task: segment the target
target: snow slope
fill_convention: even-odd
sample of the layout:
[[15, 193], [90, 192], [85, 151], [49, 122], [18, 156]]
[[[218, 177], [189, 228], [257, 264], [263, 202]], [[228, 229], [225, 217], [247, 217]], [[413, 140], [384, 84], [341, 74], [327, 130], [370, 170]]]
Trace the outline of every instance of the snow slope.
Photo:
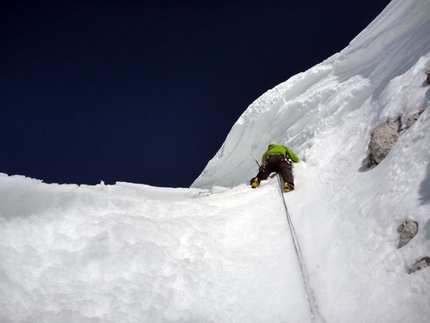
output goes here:
[[[231, 189], [215, 188], [211, 190], [154, 188], [149, 186], [121, 183], [109, 187], [103, 184], [95, 186], [49, 185], [36, 180], [17, 176], [2, 176], [0, 181], [1, 203], [1, 221], [0, 250], [2, 261], [0, 273], [0, 322], [240, 322], [284, 321], [293, 314], [300, 321], [309, 321], [309, 312], [298, 270], [298, 264], [293, 262], [294, 253], [282, 209], [267, 212], [265, 202], [280, 198], [274, 186], [267, 186], [256, 194], [243, 184]], [[255, 203], [256, 196], [260, 203]]]
[[[430, 2], [426, 0], [407, 1], [399, 0], [391, 3], [346, 49], [307, 71], [297, 75], [264, 94], [248, 108], [233, 127], [222, 147], [190, 188], [159, 188], [128, 183], [88, 186], [46, 184], [41, 181], [20, 176], [0, 175], [0, 322], [325, 322], [329, 323], [388, 322], [428, 322], [430, 315], [430, 268], [408, 275], [408, 268], [417, 260], [430, 254], [430, 109], [426, 110], [412, 127], [404, 132], [386, 159], [378, 166], [369, 170], [365, 167], [370, 131], [381, 122], [407, 117], [430, 103], [430, 87], [425, 82], [424, 70], [430, 65]], [[312, 317], [300, 269], [276, 179], [266, 181], [254, 191], [246, 183], [257, 172], [251, 153], [260, 156], [272, 139], [284, 143], [293, 149], [303, 161], [295, 165], [297, 190], [285, 196], [302, 252], [320, 316]], [[417, 236], [402, 249], [397, 249], [397, 226], [405, 220], [415, 220], [421, 225]]]

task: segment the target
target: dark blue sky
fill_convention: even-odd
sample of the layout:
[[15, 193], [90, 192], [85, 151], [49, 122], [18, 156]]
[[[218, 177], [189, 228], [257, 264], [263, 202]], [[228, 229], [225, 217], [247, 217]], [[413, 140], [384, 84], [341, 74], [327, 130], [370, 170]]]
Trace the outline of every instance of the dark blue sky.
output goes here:
[[250, 104], [267, 90], [322, 61], [342, 49], [381, 12], [390, 1], [384, 0], [346, 1], [342, 0], [266, 1], [41, 1], [17, 1], [0, 4], [0, 172], [23, 175], [54, 183], [97, 184], [102, 180], [109, 184], [121, 181], [171, 187], [189, 187], [221, 146], [234, 123]]

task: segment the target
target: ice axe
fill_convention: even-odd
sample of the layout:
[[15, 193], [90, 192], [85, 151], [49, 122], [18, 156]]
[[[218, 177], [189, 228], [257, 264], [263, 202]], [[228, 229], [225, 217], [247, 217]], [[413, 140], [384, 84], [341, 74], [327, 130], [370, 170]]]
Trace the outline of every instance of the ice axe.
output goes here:
[[251, 155], [252, 157], [257, 164], [259, 168], [261, 167], [260, 163], [259, 163], [256, 158], [252, 153]]
[[[256, 158], [252, 153], [251, 155], [252, 157], [258, 166], [260, 171], [261, 166], [260, 164]], [[277, 175], [276, 174], [276, 173], [271, 175], [268, 177], [272, 178]]]

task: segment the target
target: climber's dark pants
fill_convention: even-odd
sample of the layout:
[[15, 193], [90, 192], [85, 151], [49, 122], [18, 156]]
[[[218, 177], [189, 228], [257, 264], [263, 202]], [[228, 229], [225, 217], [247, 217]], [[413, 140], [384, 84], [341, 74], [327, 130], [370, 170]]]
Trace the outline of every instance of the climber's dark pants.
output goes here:
[[260, 180], [266, 180], [272, 172], [280, 173], [284, 181], [294, 185], [294, 180], [292, 172], [292, 165], [285, 159], [283, 155], [275, 155], [270, 157], [266, 161], [266, 165], [263, 170], [260, 170], [256, 177]]

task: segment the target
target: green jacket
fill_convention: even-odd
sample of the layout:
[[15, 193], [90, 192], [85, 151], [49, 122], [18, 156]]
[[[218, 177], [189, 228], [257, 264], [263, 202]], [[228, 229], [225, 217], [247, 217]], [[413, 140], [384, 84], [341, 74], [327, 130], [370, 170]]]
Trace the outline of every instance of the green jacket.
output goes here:
[[281, 145], [273, 144], [269, 144], [268, 149], [263, 155], [262, 158], [262, 163], [264, 163], [267, 158], [274, 155], [284, 155], [290, 158], [293, 162], [297, 163], [299, 160], [298, 156], [289, 148], [285, 146]]

